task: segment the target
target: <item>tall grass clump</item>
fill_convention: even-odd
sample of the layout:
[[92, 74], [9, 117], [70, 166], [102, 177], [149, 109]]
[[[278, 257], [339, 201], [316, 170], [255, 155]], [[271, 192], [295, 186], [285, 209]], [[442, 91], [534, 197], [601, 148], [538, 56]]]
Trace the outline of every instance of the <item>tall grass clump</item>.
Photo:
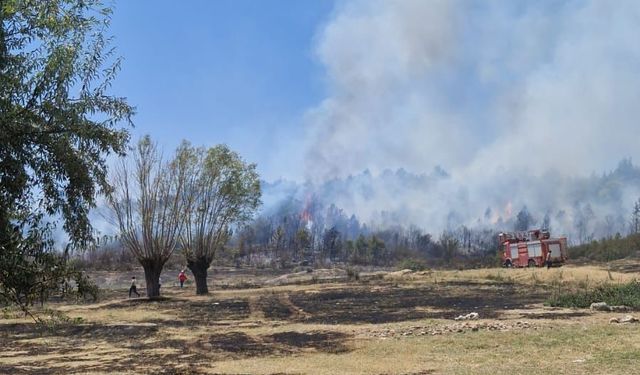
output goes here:
[[347, 277], [348, 281], [359, 281], [360, 279], [360, 273], [357, 269], [350, 267], [349, 266], [346, 270]]
[[567, 291], [559, 290], [553, 293], [551, 297], [546, 302], [547, 305], [554, 307], [588, 308], [592, 303], [599, 302], [605, 302], [610, 305], [624, 305], [636, 309], [640, 309], [640, 282], [634, 281], [624, 284], [604, 284], [591, 288], [575, 291]]
[[427, 269], [428, 267], [425, 261], [424, 260], [416, 259], [403, 259], [403, 260], [397, 263], [396, 266], [399, 270], [405, 269], [409, 269], [415, 272], [416, 271], [423, 271]]
[[489, 280], [495, 281], [499, 283], [509, 284], [513, 284], [514, 280], [509, 276], [505, 276], [501, 270], [500, 272], [496, 273], [490, 273], [485, 276], [486, 279]]

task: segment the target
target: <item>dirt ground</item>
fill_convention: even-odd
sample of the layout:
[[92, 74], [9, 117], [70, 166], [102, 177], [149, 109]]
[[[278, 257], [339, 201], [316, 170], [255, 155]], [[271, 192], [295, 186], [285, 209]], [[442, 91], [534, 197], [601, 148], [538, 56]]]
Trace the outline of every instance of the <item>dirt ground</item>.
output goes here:
[[[271, 275], [265, 272], [218, 270], [214, 273], [213, 292], [207, 296], [195, 296], [193, 284], [181, 289], [172, 282], [164, 282], [162, 300], [126, 299], [126, 281], [129, 275], [99, 274], [94, 276], [105, 288], [103, 301], [87, 304], [53, 304], [48, 307], [64, 313], [74, 321], [47, 328], [38, 326], [8, 309], [0, 316], [0, 374], [118, 374], [123, 373], [178, 374], [381, 374], [571, 373], [633, 374], [640, 365], [640, 324], [610, 324], [609, 320], [622, 314], [545, 307], [542, 302], [556, 288], [582, 287], [602, 282], [624, 282], [635, 278], [637, 267], [629, 265], [613, 271], [604, 266], [565, 267], [554, 269], [494, 269], [461, 271], [375, 272], [362, 274], [359, 281], [348, 282], [343, 270], [314, 270], [285, 275]], [[457, 321], [455, 317], [476, 312], [479, 319]]]

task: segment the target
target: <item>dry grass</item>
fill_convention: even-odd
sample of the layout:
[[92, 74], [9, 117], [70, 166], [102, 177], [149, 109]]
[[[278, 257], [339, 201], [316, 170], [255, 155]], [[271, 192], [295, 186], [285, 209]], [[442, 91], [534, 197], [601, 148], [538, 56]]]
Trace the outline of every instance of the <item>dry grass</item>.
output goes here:
[[[219, 290], [206, 297], [193, 296], [193, 289], [166, 288], [166, 301], [126, 300], [124, 290], [113, 290], [108, 300], [92, 305], [60, 305], [55, 307], [72, 317], [82, 317], [84, 324], [59, 327], [53, 331], [37, 329], [28, 320], [10, 315], [0, 321], [0, 373], [31, 373], [54, 374], [84, 373], [111, 374], [119, 373], [318, 374], [583, 374], [591, 373], [634, 374], [640, 363], [640, 325], [609, 325], [608, 320], [618, 314], [543, 307], [541, 303], [549, 286], [628, 282], [635, 278], [635, 273], [609, 272], [606, 266], [583, 266], [546, 269], [494, 269], [400, 273], [366, 282], [267, 286], [257, 289]], [[478, 310], [481, 319], [461, 327], [452, 317]], [[524, 320], [525, 328], [517, 328]]]
[[316, 374], [416, 374], [428, 373], [449, 374], [610, 374], [636, 374], [640, 353], [640, 333], [636, 327], [616, 327], [597, 325], [588, 329], [580, 327], [565, 327], [560, 325], [533, 332], [487, 332], [429, 337], [413, 337], [404, 339], [372, 340], [360, 341], [353, 352], [341, 355], [313, 354], [304, 357], [266, 358], [248, 359], [237, 361], [225, 361], [216, 363], [215, 371], [223, 373], [236, 373], [240, 371], [255, 374], [269, 374], [281, 372], [284, 368], [289, 373]]

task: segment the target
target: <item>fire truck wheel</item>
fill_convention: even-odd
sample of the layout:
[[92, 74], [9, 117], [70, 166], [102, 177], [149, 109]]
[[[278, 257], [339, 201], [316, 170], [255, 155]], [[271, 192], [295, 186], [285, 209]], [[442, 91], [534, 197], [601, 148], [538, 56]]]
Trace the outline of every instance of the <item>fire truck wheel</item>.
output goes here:
[[504, 265], [505, 267], [510, 268], [512, 267], [512, 263], [511, 260], [506, 260], [505, 264]]
[[528, 261], [528, 267], [535, 267], [536, 265], [535, 261], [531, 259], [531, 260]]

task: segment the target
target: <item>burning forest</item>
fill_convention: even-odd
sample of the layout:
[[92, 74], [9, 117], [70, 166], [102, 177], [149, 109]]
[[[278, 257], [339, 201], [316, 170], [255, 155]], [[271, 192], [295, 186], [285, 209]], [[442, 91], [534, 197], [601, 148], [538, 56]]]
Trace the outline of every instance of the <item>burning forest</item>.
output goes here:
[[[640, 196], [640, 169], [626, 158], [611, 172], [585, 178], [557, 179], [551, 195], [548, 186], [549, 176], [527, 178], [526, 183], [519, 183], [517, 175], [499, 183], [511, 187], [505, 190], [497, 188], [478, 202], [470, 200], [470, 192], [461, 185], [447, 194], [442, 190], [451, 189], [451, 176], [440, 168], [430, 174], [415, 175], [404, 170], [388, 171], [375, 176], [370, 171], [316, 185], [301, 185], [284, 181], [263, 184], [266, 205], [251, 224], [236, 233], [234, 244], [246, 258], [263, 261], [278, 259], [282, 264], [308, 261], [389, 265], [407, 258], [446, 262], [456, 256], [492, 261], [498, 248], [497, 233], [504, 231], [524, 231], [535, 228], [541, 228], [569, 238], [570, 245], [578, 245], [596, 240], [633, 233], [633, 206]], [[277, 201], [271, 197], [286, 197]], [[439, 201], [444, 196], [445, 202]]]

